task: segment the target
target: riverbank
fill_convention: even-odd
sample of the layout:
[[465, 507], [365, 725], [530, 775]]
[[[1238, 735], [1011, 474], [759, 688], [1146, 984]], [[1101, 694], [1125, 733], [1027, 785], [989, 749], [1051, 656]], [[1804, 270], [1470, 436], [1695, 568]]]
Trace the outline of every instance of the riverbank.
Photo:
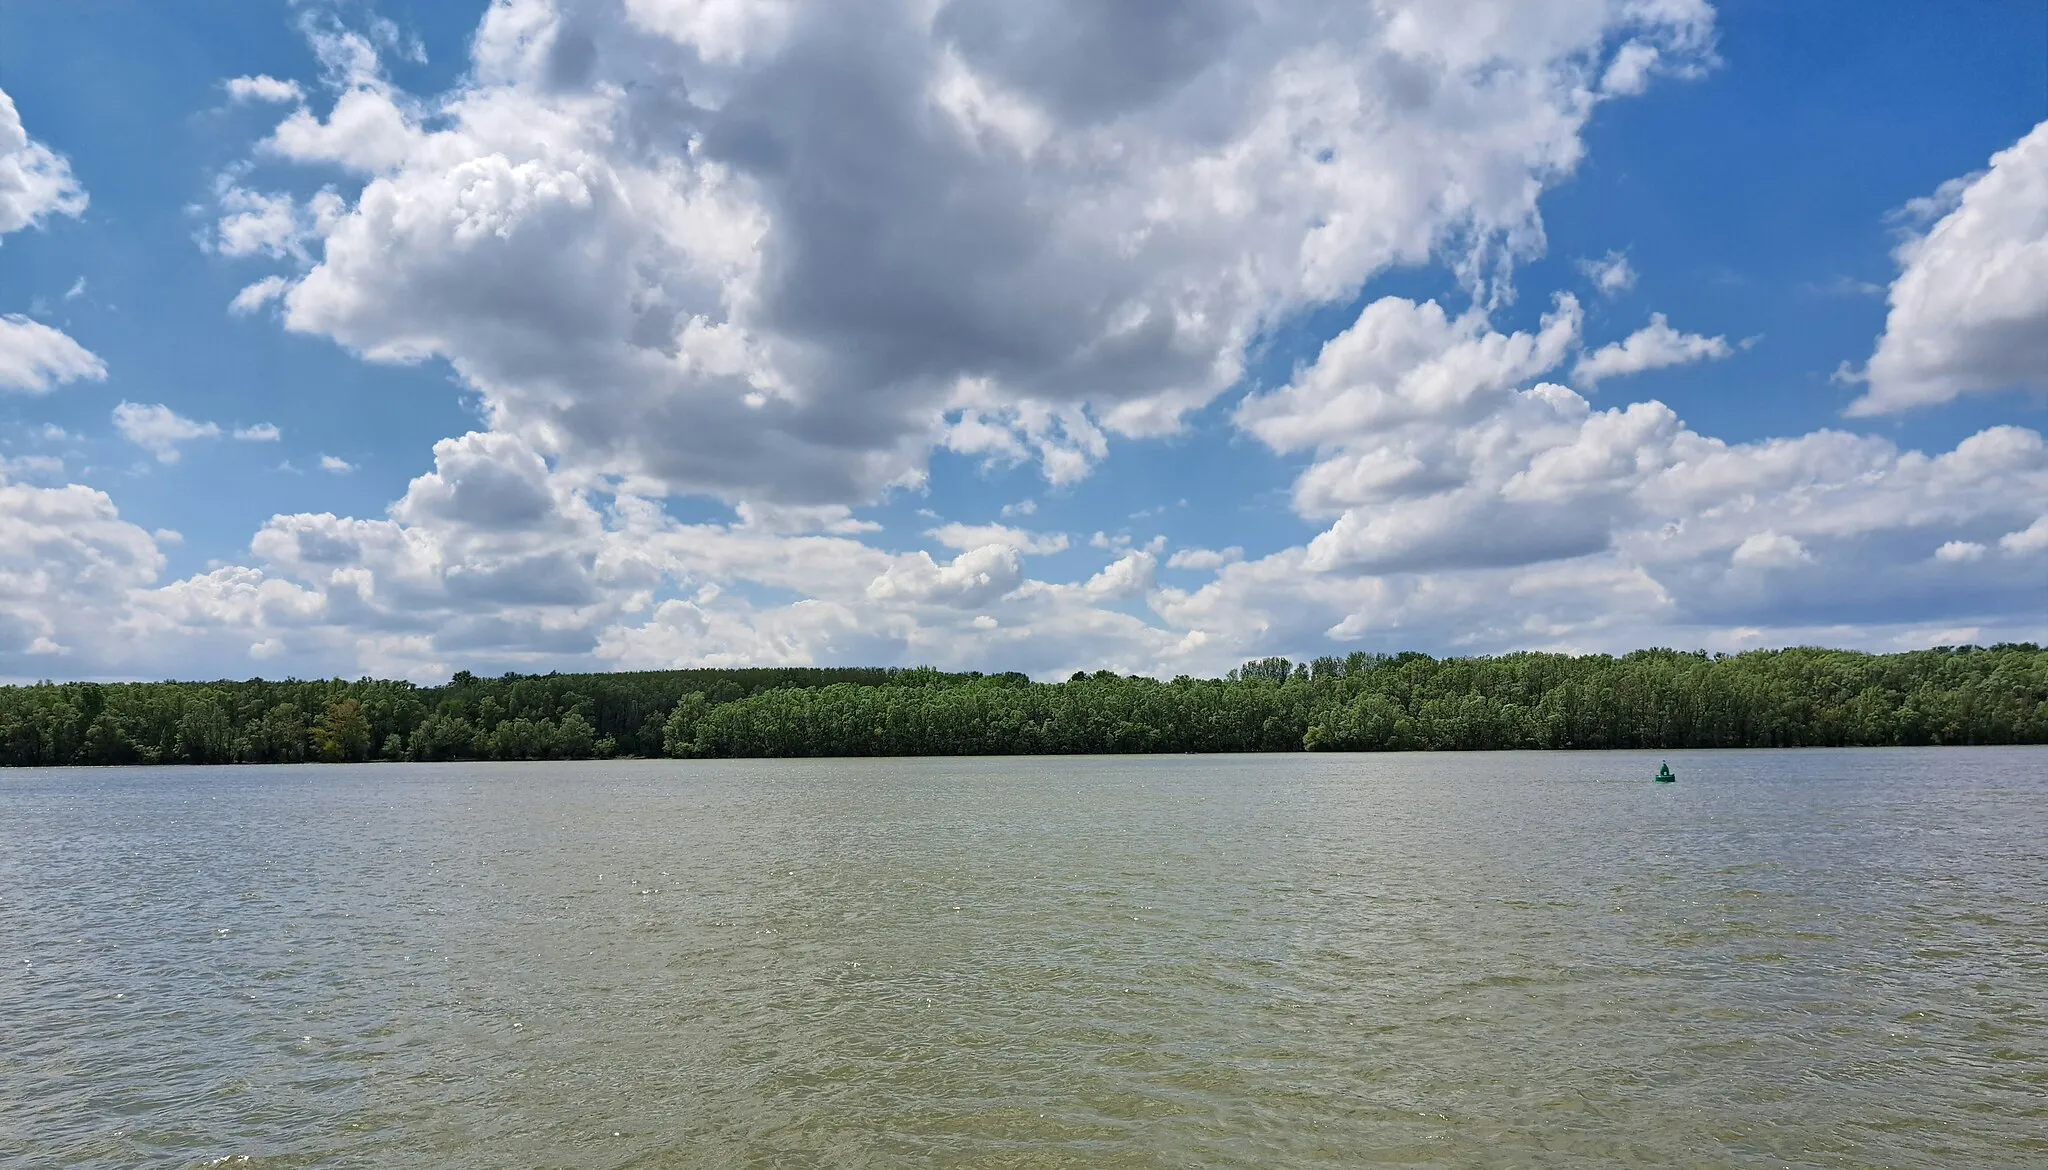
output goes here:
[[0, 688], [0, 766], [404, 760], [971, 755], [1855, 746], [2048, 743], [2048, 652], [2032, 644], [1879, 654], [1796, 648], [1725, 656], [1652, 649], [1623, 656], [1526, 654], [1473, 658], [1359, 654], [1298, 664], [1281, 657], [1252, 660], [1218, 680], [1077, 673], [1064, 682], [1036, 682], [1023, 675], [867, 668], [766, 668], [478, 678], [463, 671], [441, 687], [373, 679], [55, 684]]

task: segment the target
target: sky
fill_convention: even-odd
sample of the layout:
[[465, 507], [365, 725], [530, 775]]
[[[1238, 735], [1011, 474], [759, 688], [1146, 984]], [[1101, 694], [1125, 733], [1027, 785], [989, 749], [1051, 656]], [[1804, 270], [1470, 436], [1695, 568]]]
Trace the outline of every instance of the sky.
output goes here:
[[1746, 0], [1129, 0], [225, 0], [200, 7], [113, 0], [93, 5], [0, 4], [0, 680], [378, 676], [792, 664], [1216, 675], [1250, 656], [1840, 646], [1881, 651], [2048, 636], [2048, 5]]

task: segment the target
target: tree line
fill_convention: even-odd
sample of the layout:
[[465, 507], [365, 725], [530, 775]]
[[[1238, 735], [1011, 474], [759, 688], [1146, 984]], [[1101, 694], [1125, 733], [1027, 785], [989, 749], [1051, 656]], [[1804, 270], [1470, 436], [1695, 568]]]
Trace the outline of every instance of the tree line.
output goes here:
[[1041, 684], [1021, 674], [945, 673], [930, 669], [778, 668], [476, 677], [463, 671], [442, 687], [373, 679], [59, 684], [0, 687], [0, 766], [70, 765], [572, 759], [618, 757], [783, 757], [981, 754], [1774, 747], [2048, 743], [2048, 652], [2030, 643], [1883, 654], [1804, 648], [1725, 655], [1652, 649], [1621, 656], [1539, 654], [1437, 659], [1421, 653], [1249, 661], [1220, 679], [1156, 679], [1099, 672]]

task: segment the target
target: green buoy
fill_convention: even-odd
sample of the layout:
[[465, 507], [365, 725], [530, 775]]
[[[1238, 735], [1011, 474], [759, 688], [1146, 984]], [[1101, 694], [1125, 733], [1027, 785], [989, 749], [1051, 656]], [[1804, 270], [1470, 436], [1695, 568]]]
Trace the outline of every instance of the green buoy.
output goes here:
[[1663, 762], [1654, 778], [1657, 783], [1673, 783], [1676, 779], [1675, 775], [1670, 768], [1667, 762]]

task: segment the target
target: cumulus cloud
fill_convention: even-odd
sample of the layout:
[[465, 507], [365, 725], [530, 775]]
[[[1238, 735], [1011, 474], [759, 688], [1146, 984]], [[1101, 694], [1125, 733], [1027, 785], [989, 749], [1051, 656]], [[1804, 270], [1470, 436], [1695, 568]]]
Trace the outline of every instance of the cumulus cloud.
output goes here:
[[944, 565], [922, 551], [902, 557], [867, 585], [867, 597], [880, 602], [901, 601], [947, 604], [975, 609], [994, 601], [1020, 585], [1024, 579], [1018, 549], [1006, 545], [992, 544], [963, 551]]
[[961, 383], [953, 399], [958, 412], [949, 413], [936, 444], [959, 454], [984, 456], [984, 466], [1016, 465], [1036, 456], [1046, 481], [1057, 488], [1081, 481], [1108, 452], [1108, 439], [1083, 407], [1055, 407], [1039, 401], [1002, 402], [999, 388], [982, 378]]
[[1867, 382], [1867, 391], [1847, 408], [1851, 416], [1877, 415], [1946, 402], [1965, 394], [2015, 390], [2048, 390], [2048, 122], [2041, 123], [2011, 147], [1994, 155], [1986, 172], [1950, 184], [1907, 210], [1933, 225], [1907, 239], [1895, 253], [1902, 269], [1890, 289], [1886, 327], [1862, 372], [1843, 370], [1843, 377]]
[[929, 531], [928, 535], [944, 546], [962, 551], [989, 545], [1000, 545], [1026, 554], [1039, 555], [1061, 552], [1069, 547], [1069, 539], [1065, 533], [1035, 533], [1000, 525], [969, 525], [953, 523]]
[[1438, 304], [1387, 296], [1367, 305], [1353, 324], [1324, 344], [1315, 362], [1281, 390], [1248, 396], [1236, 411], [1235, 422], [1280, 453], [1313, 447], [1328, 449], [1376, 442], [1376, 437], [1413, 422], [1477, 420], [1501, 392], [1555, 367], [1576, 343], [1583, 315], [1575, 298], [1561, 294], [1536, 333], [1501, 334], [1491, 329], [1486, 314], [1476, 308], [1454, 319]]
[[1157, 563], [1155, 554], [1149, 550], [1138, 549], [1126, 552], [1092, 576], [1082, 586], [1080, 591], [1091, 598], [1105, 599], [1142, 596], [1154, 588]]
[[332, 455], [322, 454], [318, 462], [321, 470], [334, 474], [347, 474], [357, 469], [355, 465], [346, 460]]
[[[1526, 563], [1599, 551], [1609, 540], [1608, 527], [1580, 495], [1597, 498], [1605, 476], [1601, 455], [1560, 459], [1585, 432], [1586, 403], [1564, 387], [1540, 383], [1524, 392], [1520, 387], [1558, 365], [1576, 344], [1582, 315], [1574, 299], [1562, 295], [1535, 333], [1497, 333], [1478, 309], [1452, 320], [1436, 305], [1387, 297], [1366, 307], [1355, 324], [1325, 344], [1316, 362], [1280, 390], [1248, 398], [1238, 412], [1237, 423], [1280, 452], [1311, 446], [1317, 457], [1295, 482], [1294, 505], [1303, 516], [1335, 521], [1308, 545], [1297, 565], [1313, 572], [1349, 575]], [[1607, 429], [1632, 432], [1668, 426], [1662, 419], [1638, 415]]]
[[1731, 556], [1731, 562], [1737, 566], [1765, 568], [1787, 566], [1810, 561], [1811, 556], [1799, 540], [1794, 537], [1772, 531], [1765, 531], [1746, 538], [1736, 547]]
[[267, 422], [235, 429], [232, 434], [233, 438], [239, 441], [258, 442], [275, 442], [281, 438], [281, 432], [275, 425]]
[[[228, 665], [260, 649], [266, 671], [356, 669], [427, 678], [461, 667], [548, 669], [600, 661], [624, 668], [708, 664], [923, 662], [958, 668], [1018, 667], [1046, 677], [1096, 667], [1161, 674], [1218, 672], [1252, 652], [1320, 652], [1335, 645], [1489, 651], [1518, 648], [1607, 649], [1675, 641], [1726, 649], [1791, 640], [1910, 646], [1966, 625], [1991, 637], [2040, 637], [2038, 556], [2048, 549], [2048, 523], [2036, 510], [2048, 487], [2048, 447], [2034, 431], [1995, 427], [1937, 454], [1837, 432], [1735, 445], [1696, 434], [1656, 402], [1597, 412], [1567, 388], [1542, 382], [1488, 392], [1476, 422], [1417, 419], [1385, 440], [1438, 451], [1440, 485], [1398, 502], [1353, 504], [1309, 544], [1246, 560], [1235, 550], [1184, 550], [1176, 565], [1213, 574], [1193, 591], [1159, 582], [1160, 545], [1103, 538], [1101, 559], [1067, 580], [1034, 578], [1019, 547], [1045, 538], [995, 526], [933, 529], [957, 555], [882, 552], [856, 538], [763, 524], [678, 524], [650, 499], [595, 496], [514, 437], [485, 431], [438, 443], [434, 467], [379, 519], [307, 514], [274, 517], [250, 545], [255, 561], [101, 601], [101, 628], [124, 631], [100, 660], [147, 652]], [[1990, 547], [1963, 581], [1930, 549], [1958, 539]], [[1565, 541], [1542, 519], [1582, 516]]]
[[[222, 214], [216, 224], [215, 248], [221, 255], [238, 258], [255, 257], [308, 261], [307, 246], [325, 234], [343, 213], [343, 204], [337, 193], [326, 189], [303, 201], [287, 194], [257, 192], [228, 182], [221, 184], [215, 199]], [[236, 298], [233, 311], [248, 312], [285, 291], [283, 277], [269, 277], [243, 290]]]
[[198, 421], [181, 416], [164, 404], [146, 405], [125, 401], [113, 408], [112, 419], [118, 432], [129, 441], [151, 452], [159, 462], [166, 464], [177, 463], [181, 456], [180, 444], [198, 439], [219, 436], [222, 429], [215, 423]]
[[229, 304], [230, 315], [243, 316], [257, 312], [283, 295], [290, 288], [291, 282], [282, 276], [271, 275], [263, 278], [241, 289]]
[[1233, 546], [1222, 550], [1202, 548], [1185, 548], [1177, 550], [1167, 559], [1168, 568], [1201, 571], [1213, 571], [1244, 559], [1242, 547]]
[[36, 394], [45, 393], [57, 385], [77, 379], [104, 380], [107, 371], [103, 361], [62, 332], [26, 317], [15, 315], [0, 315], [0, 391], [11, 390]]
[[1647, 326], [1619, 342], [1609, 344], [1582, 356], [1573, 369], [1574, 380], [1593, 386], [1604, 379], [1698, 361], [1725, 358], [1734, 351], [1725, 338], [1684, 333], [1670, 327], [1664, 314], [1653, 313]]
[[1288, 312], [1349, 297], [1375, 272], [1445, 254], [1477, 285], [1540, 245], [1539, 192], [1574, 168], [1595, 96], [1587, 73], [1624, 42], [1656, 48], [1661, 62], [1700, 60], [1710, 47], [1712, 13], [1702, 4], [1476, 3], [1456, 18], [1435, 5], [1267, 4], [1205, 0], [1136, 36], [1124, 10], [990, 2], [702, 5], [535, 2], [493, 6], [474, 40], [469, 81], [441, 96], [402, 94], [383, 74], [372, 37], [317, 33], [330, 100], [291, 112], [260, 145], [263, 154], [357, 175], [333, 221], [266, 199], [222, 198], [222, 246], [304, 267], [283, 299], [286, 328], [325, 335], [375, 361], [445, 358], [483, 395], [493, 421], [578, 474], [627, 476], [650, 490], [789, 504], [856, 504], [920, 479], [933, 446], [1041, 463], [1050, 483], [1073, 484], [1105, 455], [1107, 435], [1158, 435], [1237, 380], [1247, 339]]
[[2017, 555], [2027, 555], [2048, 550], [2048, 516], [2043, 516], [2024, 529], [2006, 534], [1999, 539], [1999, 546], [2003, 551]]
[[1632, 40], [1617, 51], [1602, 75], [1600, 87], [1604, 93], [1625, 96], [1639, 94], [1647, 89], [1652, 74], [1662, 55], [1655, 46]]
[[164, 561], [149, 533], [120, 519], [112, 501], [105, 494], [79, 485], [45, 488], [9, 482], [0, 475], [0, 678], [46, 677], [55, 672], [50, 661], [78, 657], [87, 672], [101, 666], [107, 658], [106, 618], [122, 611], [131, 591], [151, 585]]
[[89, 200], [87, 194], [72, 174], [67, 159], [27, 135], [13, 99], [0, 89], [0, 236], [39, 224], [52, 214], [75, 217], [83, 213]]
[[236, 101], [278, 103], [296, 103], [303, 100], [303, 91], [296, 82], [272, 77], [268, 75], [255, 75], [232, 78], [225, 82], [225, 88], [230, 98]]
[[1952, 540], [1990, 541], [2035, 517], [2027, 509], [2048, 490], [2048, 453], [2036, 431], [1994, 426], [1937, 455], [1901, 449], [1882, 439], [1830, 431], [1735, 445], [1695, 433], [1665, 404], [1645, 401], [1600, 412], [1573, 390], [1541, 380], [1575, 347], [1579, 319], [1562, 300], [1536, 334], [1501, 334], [1477, 312], [1455, 320], [1434, 307], [1390, 298], [1371, 305], [1284, 388], [1247, 398], [1237, 421], [1277, 451], [1312, 450], [1314, 459], [1295, 481], [1295, 510], [1329, 525], [1304, 546], [1221, 569], [1212, 583], [1189, 593], [1162, 590], [1158, 610], [1167, 623], [1223, 644], [1234, 627], [1291, 645], [1330, 639], [1495, 649], [1532, 644], [1585, 649], [1673, 639], [1672, 630], [1694, 628], [1704, 644], [1740, 627], [1794, 637], [1820, 630], [1862, 644], [1925, 613], [2003, 614], [2007, 632], [2037, 629], [2038, 587], [2020, 562], [1983, 565], [1966, 583], [1937, 571], [1926, 550]]
[[[651, 501], [616, 495], [603, 509], [529, 448], [500, 433], [476, 433], [437, 444], [434, 470], [416, 479], [385, 518], [362, 520], [317, 513], [275, 517], [251, 541], [253, 561], [98, 602], [99, 628], [111, 632], [88, 651], [96, 662], [172, 661], [226, 670], [255, 656], [267, 671], [314, 670], [344, 660], [357, 669], [415, 677], [444, 676], [455, 664], [544, 669], [597, 659], [615, 664], [925, 661], [966, 668], [989, 656], [1045, 674], [1115, 658], [1118, 665], [1140, 670], [1150, 649], [1173, 641], [1140, 618], [1100, 607], [1144, 600], [1151, 583], [1148, 550], [1126, 550], [1104, 569], [1073, 585], [1049, 585], [1024, 576], [1016, 544], [1057, 545], [1057, 538], [1004, 532], [949, 559], [883, 553], [846, 536], [773, 531], [747, 523], [679, 525]], [[797, 597], [785, 603], [759, 602], [762, 593]]]
[[[79, 216], [87, 206], [87, 194], [72, 175], [67, 160], [27, 135], [11, 97], [0, 89], [0, 236], [40, 224], [51, 215]], [[63, 332], [18, 314], [0, 315], [0, 391], [46, 392], [56, 385], [77, 379], [104, 380], [107, 371], [102, 361]], [[82, 277], [65, 296], [66, 301], [84, 292]]]
[[743, 501], [734, 508], [740, 527], [746, 531], [791, 535], [814, 533], [847, 535], [880, 530], [880, 524], [854, 517], [851, 509], [843, 505], [777, 505]]
[[256, 565], [225, 567], [140, 595], [131, 602], [127, 622], [166, 643], [210, 636], [281, 667], [350, 657], [361, 667], [409, 676], [448, 670], [446, 662], [501, 652], [502, 661], [528, 663], [553, 655], [589, 655], [595, 644], [591, 625], [618, 617], [625, 599], [605, 597], [599, 580], [645, 588], [654, 579], [605, 568], [605, 562], [632, 565], [637, 555], [624, 537], [607, 553], [604, 524], [578, 493], [551, 479], [531, 451], [496, 436], [473, 434], [437, 444], [435, 470], [414, 480], [386, 519], [360, 520], [313, 513], [273, 517], [250, 542]]

